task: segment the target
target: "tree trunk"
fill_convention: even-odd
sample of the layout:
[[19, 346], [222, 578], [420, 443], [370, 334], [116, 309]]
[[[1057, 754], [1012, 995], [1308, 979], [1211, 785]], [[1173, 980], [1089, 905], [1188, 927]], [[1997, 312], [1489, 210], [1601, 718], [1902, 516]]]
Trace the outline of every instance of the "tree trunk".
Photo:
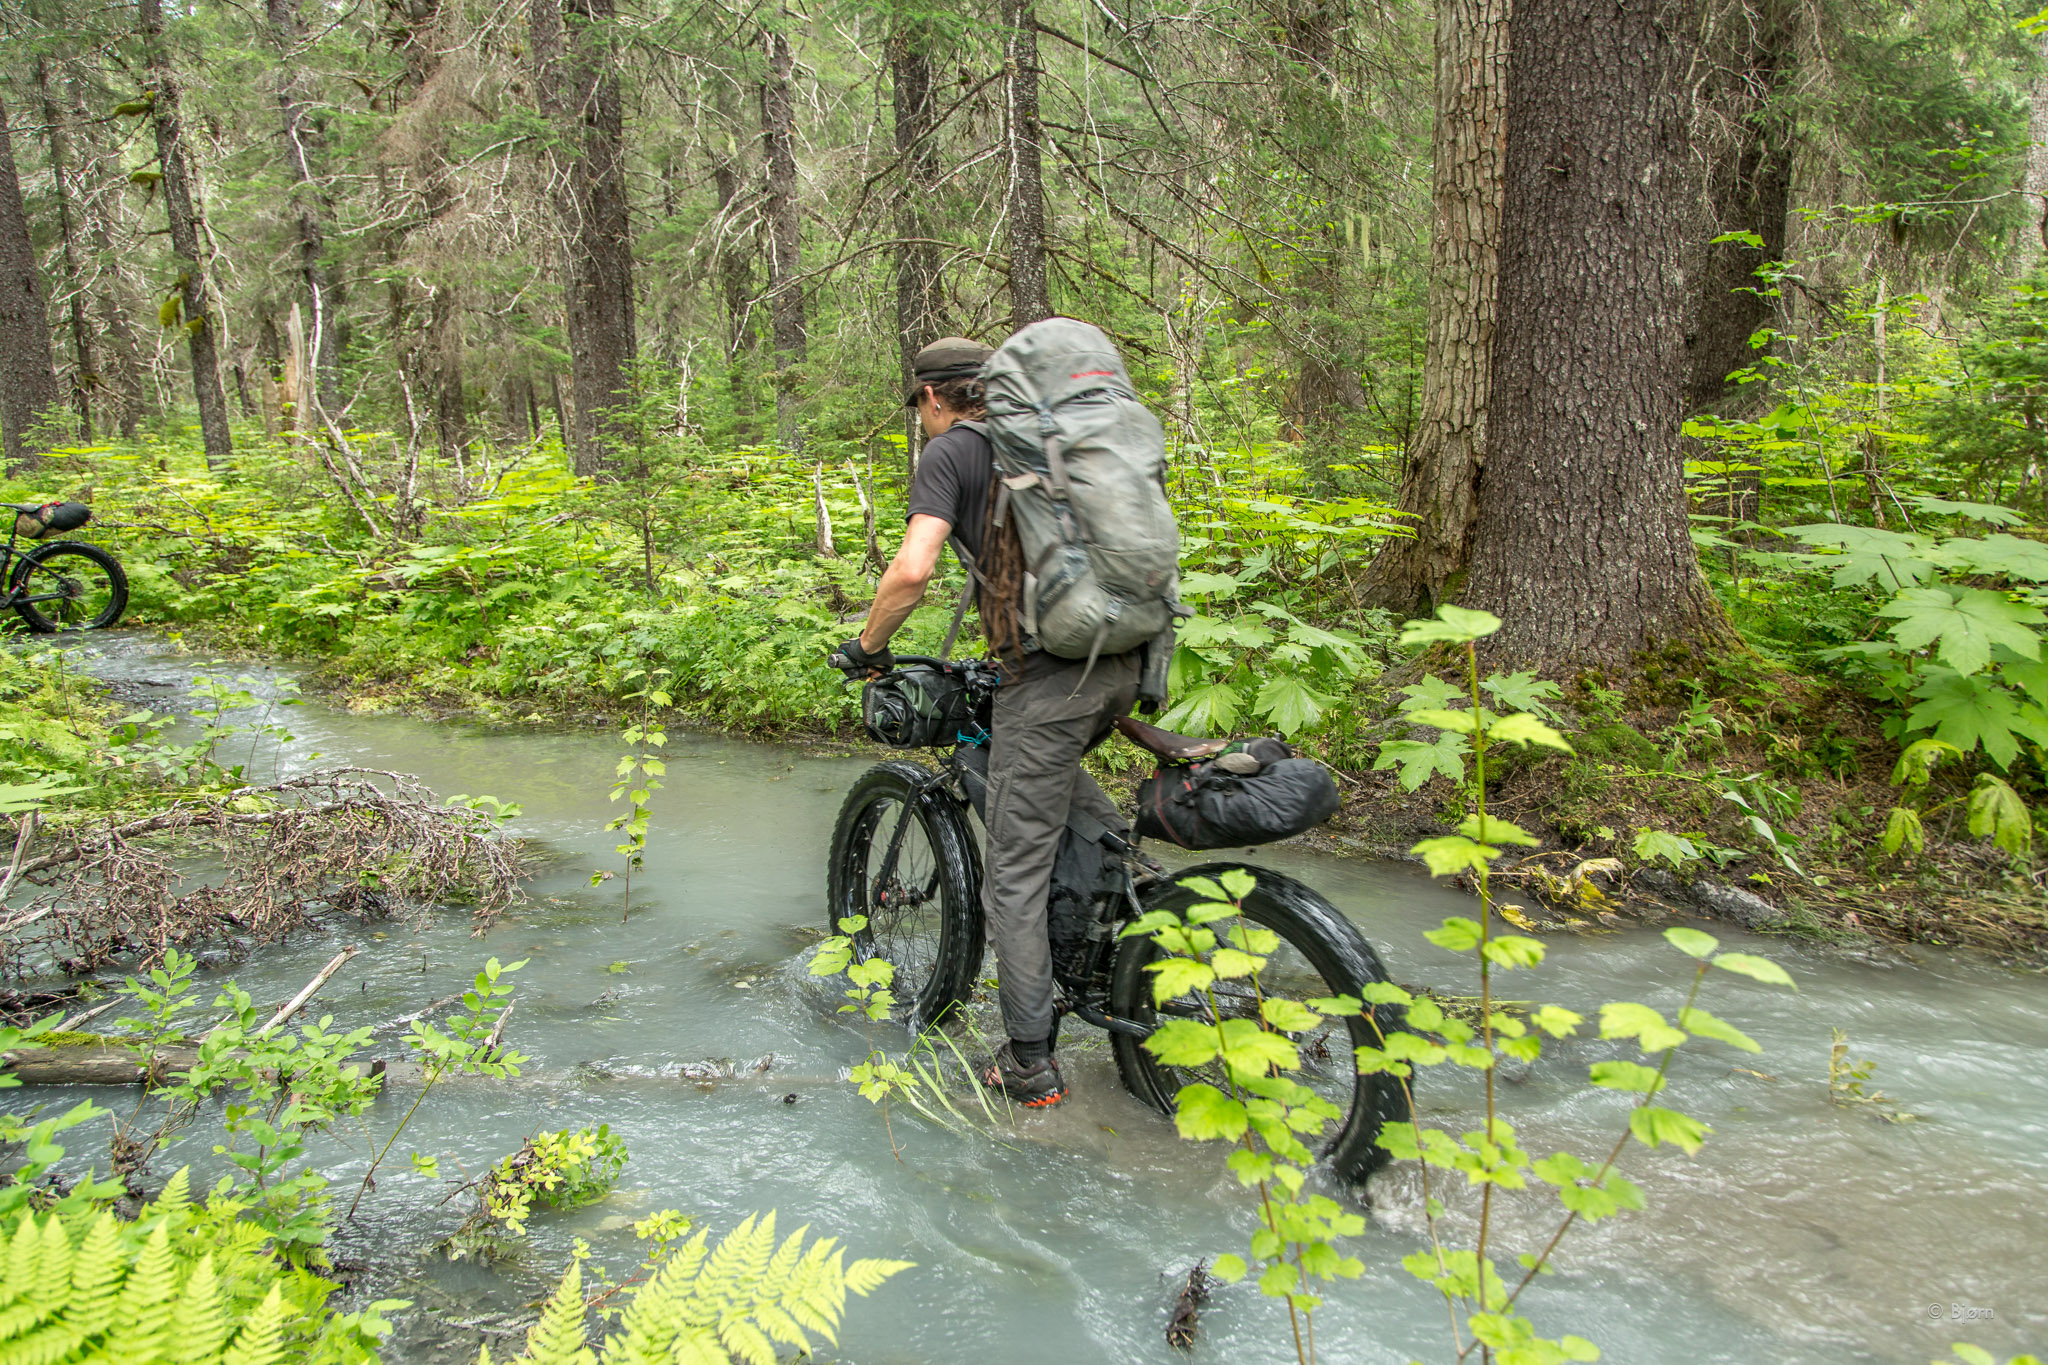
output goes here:
[[199, 242], [199, 220], [192, 198], [190, 169], [183, 144], [179, 84], [163, 33], [162, 0], [138, 0], [138, 21], [154, 96], [153, 121], [171, 246], [179, 270], [183, 327], [188, 337], [190, 362], [208, 469], [219, 472], [233, 453], [218, 353], [218, 325]]
[[2021, 272], [2033, 269], [2048, 249], [2048, 30], [2043, 30], [2037, 41], [2037, 59], [2042, 65], [2030, 88], [2029, 146], [2024, 171], [2023, 188], [2028, 210], [2027, 223], [2019, 235], [2016, 265]]
[[768, 70], [760, 89], [761, 119], [766, 167], [766, 217], [769, 235], [769, 278], [778, 442], [788, 454], [802, 453], [801, 370], [807, 352], [807, 325], [800, 274], [801, 218], [796, 182], [793, 71], [793, 54], [787, 36], [776, 27], [763, 31]]
[[758, 250], [756, 233], [738, 231], [741, 191], [745, 179], [738, 139], [739, 124], [731, 84], [719, 78], [714, 86], [714, 106], [723, 127], [724, 146], [716, 145], [717, 132], [710, 133], [707, 147], [719, 212], [719, 229], [716, 258], [726, 321], [726, 374], [733, 405], [736, 438], [743, 443], [751, 440], [754, 401], [750, 370], [754, 349], [754, 330], [749, 320], [753, 276], [752, 261]]
[[[938, 154], [933, 138], [930, 48], [932, 33], [928, 24], [900, 17], [890, 40], [894, 141], [899, 162], [896, 230], [899, 241], [895, 251], [896, 303], [900, 376], [906, 392], [914, 377], [913, 360], [918, 351], [945, 331], [939, 287], [939, 258], [923, 199], [938, 176]], [[913, 474], [922, 428], [914, 411], [905, 412], [908, 465]]]
[[1476, 509], [1477, 485], [1485, 463], [1488, 399], [1495, 318], [1505, 125], [1504, 121], [1509, 0], [1441, 0], [1437, 11], [1432, 264], [1421, 413], [1408, 453], [1398, 506], [1412, 516], [1413, 539], [1390, 540], [1366, 569], [1361, 593], [1368, 602], [1408, 615], [1427, 615], [1442, 601], [1453, 578], [1466, 570]]
[[571, 430], [574, 464], [578, 474], [601, 475], [611, 463], [607, 443], [617, 432], [615, 413], [630, 402], [628, 369], [637, 348], [631, 265], [631, 231], [625, 179], [622, 98], [607, 27], [616, 13], [613, 0], [533, 0], [530, 23], [544, 111], [556, 126], [556, 158], [550, 176], [568, 264], [565, 303], [575, 409]]
[[1012, 304], [1011, 327], [1015, 330], [1052, 315], [1047, 284], [1044, 199], [1041, 170], [1043, 139], [1039, 110], [1039, 65], [1034, 0], [1003, 0], [1009, 174], [1006, 210], [1008, 226], [1009, 278]]
[[1517, 0], [1511, 18], [1504, 195], [1486, 473], [1481, 489], [1466, 603], [1497, 613], [1506, 623], [1485, 650], [1500, 665], [1568, 675], [1592, 668], [1627, 677], [1639, 652], [1673, 642], [1719, 646], [1730, 638], [1724, 615], [1704, 584], [1689, 537], [1681, 440], [1687, 286], [1679, 267], [1698, 192], [1690, 178], [1688, 52], [1699, 17], [1688, 0]]
[[471, 436], [465, 397], [464, 353], [458, 293], [451, 284], [443, 283], [435, 287], [430, 301], [429, 350], [434, 365], [433, 392], [437, 445], [444, 456], [453, 457], [468, 447]]
[[100, 385], [91, 331], [87, 321], [85, 281], [80, 261], [78, 217], [74, 207], [69, 135], [54, 93], [47, 59], [39, 55], [35, 63], [35, 79], [45, 126], [54, 195], [58, 210], [62, 258], [65, 275], [65, 307], [73, 348], [72, 396], [83, 440], [90, 444], [94, 438], [94, 391]]
[[311, 392], [329, 415], [338, 416], [342, 408], [339, 368], [339, 292], [329, 281], [324, 262], [324, 221], [328, 210], [313, 166], [321, 144], [320, 130], [313, 124], [300, 88], [300, 49], [305, 38], [296, 0], [267, 0], [267, 15], [278, 50], [275, 93], [281, 117], [282, 149], [292, 186], [293, 214], [300, 268], [306, 294], [306, 314], [314, 381]]
[[[1689, 341], [1685, 414], [1745, 415], [1730, 408], [1743, 388], [1729, 381], [1729, 374], [1757, 363], [1750, 337], [1776, 320], [1773, 301], [1760, 296], [1755, 270], [1764, 262], [1784, 259], [1791, 199], [1792, 157], [1790, 122], [1779, 103], [1796, 61], [1796, 38], [1789, 0], [1765, 0], [1761, 12], [1738, 11], [1733, 20], [1740, 28], [1728, 38], [1737, 62], [1721, 100], [1729, 133], [1720, 154], [1711, 158], [1707, 190], [1711, 219], [1705, 237], [1745, 231], [1760, 239], [1761, 246], [1737, 240], [1707, 245], [1699, 273], [1701, 283], [1698, 310]], [[1749, 391], [1761, 396], [1769, 386], [1755, 385]]]
[[36, 253], [30, 236], [4, 104], [0, 106], [0, 431], [7, 465], [27, 470], [40, 461], [32, 456], [29, 440], [33, 427], [62, 400], [53, 363], [45, 299]]
[[130, 290], [121, 270], [123, 254], [117, 251], [111, 215], [117, 212], [125, 182], [117, 162], [93, 136], [94, 118], [86, 106], [82, 82], [74, 75], [67, 84], [73, 124], [86, 140], [83, 193], [79, 204], [84, 243], [94, 270], [93, 306], [107, 358], [100, 388], [112, 405], [112, 425], [124, 439], [134, 439], [145, 404], [145, 366], [132, 317]]

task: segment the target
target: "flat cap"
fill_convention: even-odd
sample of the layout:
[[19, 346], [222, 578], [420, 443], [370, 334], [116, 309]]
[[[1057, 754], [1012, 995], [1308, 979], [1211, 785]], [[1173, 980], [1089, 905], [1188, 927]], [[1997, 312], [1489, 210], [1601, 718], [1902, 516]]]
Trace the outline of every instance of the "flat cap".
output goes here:
[[968, 338], [954, 336], [934, 341], [919, 351], [913, 361], [913, 382], [905, 394], [905, 407], [916, 407], [925, 386], [976, 376], [987, 359], [994, 354], [993, 348]]

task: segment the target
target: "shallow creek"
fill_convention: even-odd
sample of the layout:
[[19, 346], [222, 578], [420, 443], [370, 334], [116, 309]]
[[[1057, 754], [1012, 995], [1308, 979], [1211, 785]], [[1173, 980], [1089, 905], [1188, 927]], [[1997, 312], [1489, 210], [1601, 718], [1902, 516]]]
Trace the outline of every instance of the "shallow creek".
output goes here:
[[[796, 748], [675, 732], [628, 924], [618, 880], [590, 889], [591, 869], [619, 867], [606, 796], [621, 745], [613, 734], [354, 716], [316, 701], [278, 713], [296, 738], [259, 747], [255, 772], [349, 763], [414, 772], [439, 794], [487, 792], [525, 806], [513, 829], [550, 856], [517, 910], [480, 943], [453, 911], [422, 928], [345, 920], [208, 976], [235, 975], [259, 1000], [284, 999], [344, 942], [364, 944], [317, 1004], [341, 1025], [381, 1022], [457, 990], [486, 956], [526, 960], [508, 1040], [532, 1057], [519, 1083], [448, 1082], [423, 1106], [336, 1253], [366, 1263], [357, 1292], [416, 1301], [386, 1359], [473, 1361], [484, 1330], [513, 1322], [585, 1237], [600, 1263], [624, 1273], [639, 1256], [630, 1221], [670, 1206], [723, 1231], [756, 1209], [839, 1236], [855, 1253], [913, 1260], [918, 1266], [852, 1306], [835, 1358], [864, 1362], [1171, 1362], [1161, 1331], [1175, 1280], [1198, 1258], [1243, 1248], [1254, 1214], [1213, 1148], [1179, 1143], [1167, 1121], [1125, 1095], [1098, 1034], [1068, 1030], [1072, 1102], [996, 1137], [942, 1132], [896, 1110], [894, 1155], [880, 1113], [838, 1078], [867, 1045], [802, 968], [824, 919], [824, 855], [839, 797], [869, 759], [815, 758]], [[1541, 1329], [1589, 1336], [1612, 1362], [1925, 1362], [1959, 1339], [2005, 1353], [2048, 1343], [2048, 1008], [2042, 980], [1963, 953], [1814, 949], [1708, 924], [1729, 945], [1775, 956], [1801, 983], [1797, 996], [1717, 972], [1701, 1002], [1763, 1043], [1761, 1058], [1707, 1043], [1674, 1063], [1670, 1101], [1715, 1129], [1698, 1157], [1633, 1147], [1624, 1160], [1651, 1208], [1568, 1237], [1554, 1274], [1523, 1299]], [[515, 1263], [492, 1270], [423, 1254], [459, 1221], [464, 1204], [408, 1169], [406, 1149], [476, 1172], [534, 1131], [604, 1122], [625, 1137], [632, 1158], [615, 1193], [585, 1209], [539, 1216]], [[1423, 1242], [1415, 1172], [1396, 1168], [1370, 1186], [1371, 1224], [1353, 1248], [1369, 1268], [1316, 1315], [1321, 1359], [1362, 1365], [1451, 1358], [1442, 1302], [1398, 1265]], [[1469, 903], [1408, 867], [1274, 847], [1257, 859], [1308, 881], [1361, 925], [1398, 979], [1463, 994], [1477, 987], [1422, 932]], [[1592, 1012], [1602, 1000], [1634, 998], [1673, 1013], [1688, 965], [1652, 928], [1549, 940], [1549, 962], [1502, 988]], [[1585, 1062], [1614, 1053], [1583, 1043], [1554, 1051], [1501, 1095], [1526, 1149], [1605, 1154], [1625, 1100], [1584, 1085]], [[185, 706], [200, 662], [148, 637], [111, 635], [80, 647], [80, 662], [161, 711]], [[1214, 1361], [1292, 1360], [1284, 1312], [1247, 1285], [1221, 1291], [1202, 1320], [1199, 1356]], [[1831, 1027], [1916, 1121], [1896, 1124], [1828, 1100]], [[1433, 1072], [1421, 1093], [1425, 1121], [1459, 1132], [1477, 1125], [1477, 1085]], [[1541, 1244], [1556, 1204], [1530, 1194], [1505, 1201], [1503, 1261]], [[338, 1132], [315, 1152], [346, 1199], [368, 1161], [366, 1134]], [[216, 1171], [203, 1124], [156, 1166]], [[677, 1077], [680, 1064], [730, 1058], [745, 1078], [704, 1084]], [[412, 1098], [401, 1085], [366, 1116], [379, 1144]], [[72, 1154], [105, 1163], [102, 1133], [73, 1132]], [[3, 1101], [18, 1108], [57, 1097], [21, 1089]], [[513, 1353], [515, 1337], [491, 1336], [494, 1358]]]

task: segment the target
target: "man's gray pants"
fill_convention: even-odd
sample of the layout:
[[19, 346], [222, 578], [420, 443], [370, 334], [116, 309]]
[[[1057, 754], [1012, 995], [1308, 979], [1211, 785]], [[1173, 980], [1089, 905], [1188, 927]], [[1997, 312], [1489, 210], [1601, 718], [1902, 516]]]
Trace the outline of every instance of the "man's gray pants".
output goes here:
[[1119, 834], [1127, 835], [1129, 826], [1096, 782], [1081, 769], [1081, 759], [1134, 704], [1139, 680], [1138, 653], [1098, 659], [1090, 672], [1080, 660], [998, 688], [994, 699], [986, 812], [987, 843], [983, 902], [990, 940], [997, 954], [1000, 1006], [1008, 1036], [1025, 1043], [1049, 1038], [1054, 1024], [1054, 988], [1048, 924], [1048, 893], [1058, 845], [1072, 806], [1077, 805]]

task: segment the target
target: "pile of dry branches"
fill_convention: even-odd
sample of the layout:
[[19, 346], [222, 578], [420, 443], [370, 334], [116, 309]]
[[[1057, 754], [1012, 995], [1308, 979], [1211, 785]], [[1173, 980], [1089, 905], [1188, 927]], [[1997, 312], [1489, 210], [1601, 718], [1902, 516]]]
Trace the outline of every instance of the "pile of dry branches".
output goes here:
[[0, 918], [0, 969], [16, 975], [55, 963], [70, 973], [89, 971], [122, 954], [135, 954], [144, 968], [161, 960], [165, 951], [226, 938], [238, 952], [281, 936], [324, 909], [365, 919], [466, 901], [479, 934], [518, 898], [519, 854], [482, 812], [439, 805], [417, 781], [393, 772], [347, 767], [219, 793], [182, 797], [147, 817], [46, 831], [55, 848], [31, 857], [38, 832], [31, 816], [20, 817], [10, 863], [0, 868], [0, 902], [20, 883], [50, 889]]

